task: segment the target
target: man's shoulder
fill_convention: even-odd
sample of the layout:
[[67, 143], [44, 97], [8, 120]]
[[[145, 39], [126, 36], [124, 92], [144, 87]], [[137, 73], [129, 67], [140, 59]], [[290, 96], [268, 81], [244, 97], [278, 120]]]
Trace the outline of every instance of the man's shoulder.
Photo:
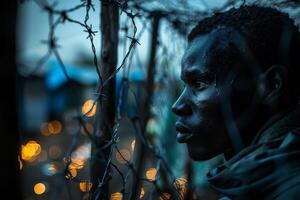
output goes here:
[[284, 183], [275, 191], [274, 195], [269, 195], [272, 197], [269, 199], [282, 200], [297, 200], [299, 199], [300, 189], [300, 172], [299, 174]]

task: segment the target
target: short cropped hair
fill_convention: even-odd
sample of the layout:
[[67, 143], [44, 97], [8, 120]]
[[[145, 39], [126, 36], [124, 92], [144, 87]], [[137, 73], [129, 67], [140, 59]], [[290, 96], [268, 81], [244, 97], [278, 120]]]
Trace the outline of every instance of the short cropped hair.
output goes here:
[[[279, 11], [272, 8], [255, 6], [243, 6], [239, 8], [234, 8], [222, 13], [217, 13], [200, 21], [192, 30], [188, 36], [188, 42], [192, 41], [198, 36], [210, 33], [220, 27], [228, 27], [237, 31], [244, 37], [248, 46], [255, 58], [258, 64], [264, 69], [276, 64], [281, 64], [287, 67], [289, 78], [293, 78], [292, 82], [296, 84], [292, 87], [299, 87], [300, 73], [300, 42], [299, 31], [293, 20], [285, 13]], [[292, 92], [296, 92], [299, 97], [299, 89]]]

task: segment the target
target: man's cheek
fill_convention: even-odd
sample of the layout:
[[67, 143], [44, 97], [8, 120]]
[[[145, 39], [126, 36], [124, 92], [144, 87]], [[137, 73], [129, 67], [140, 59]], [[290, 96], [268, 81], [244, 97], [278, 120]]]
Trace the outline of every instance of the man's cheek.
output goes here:
[[195, 133], [196, 133], [203, 128], [203, 125], [205, 125], [206, 118], [205, 117], [201, 112], [194, 112], [194, 113], [187, 121], [188, 124], [192, 126], [194, 134]]
[[207, 107], [211, 107], [212, 104], [216, 104], [219, 100], [219, 97], [217, 92], [214, 88], [210, 87], [212, 88], [205, 89], [204, 91], [198, 91], [194, 93], [193, 97], [195, 104], [198, 108], [199, 109], [203, 109]]
[[207, 101], [202, 101], [197, 108], [194, 113], [195, 113], [194, 118], [198, 118], [198, 120], [202, 122], [203, 121], [209, 122], [210, 121], [215, 121], [218, 117], [219, 119], [220, 111], [220, 104], [219, 104], [214, 101], [213, 101], [205, 100]]

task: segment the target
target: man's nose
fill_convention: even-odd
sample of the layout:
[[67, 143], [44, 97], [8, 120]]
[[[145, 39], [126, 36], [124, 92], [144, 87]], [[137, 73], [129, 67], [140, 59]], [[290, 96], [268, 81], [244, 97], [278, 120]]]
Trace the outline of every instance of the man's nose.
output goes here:
[[191, 114], [191, 108], [190, 106], [185, 99], [184, 94], [181, 94], [181, 95], [176, 101], [173, 105], [172, 108], [172, 110], [176, 115], [181, 116], [187, 115]]

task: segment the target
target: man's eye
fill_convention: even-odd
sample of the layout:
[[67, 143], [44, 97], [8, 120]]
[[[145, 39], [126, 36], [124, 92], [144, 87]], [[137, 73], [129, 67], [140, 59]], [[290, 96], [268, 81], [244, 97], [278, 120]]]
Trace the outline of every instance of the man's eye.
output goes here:
[[201, 90], [206, 88], [208, 85], [206, 83], [199, 81], [197, 81], [194, 85], [194, 86], [197, 90]]

